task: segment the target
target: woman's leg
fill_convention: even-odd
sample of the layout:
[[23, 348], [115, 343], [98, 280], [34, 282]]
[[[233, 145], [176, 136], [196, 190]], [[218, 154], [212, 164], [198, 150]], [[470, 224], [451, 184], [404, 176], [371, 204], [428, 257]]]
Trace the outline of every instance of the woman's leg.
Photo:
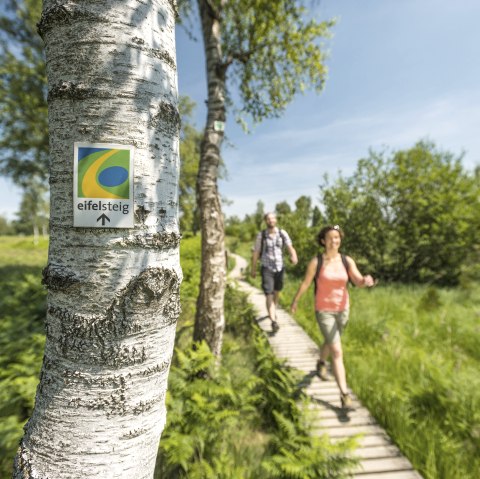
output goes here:
[[333, 373], [340, 391], [343, 395], [347, 393], [346, 373], [343, 361], [343, 353], [341, 341], [338, 341], [334, 343], [329, 345], [330, 353], [331, 351]]
[[325, 342], [324, 342], [321, 347], [320, 352], [320, 359], [322, 362], [326, 362], [330, 354], [330, 350], [329, 345]]

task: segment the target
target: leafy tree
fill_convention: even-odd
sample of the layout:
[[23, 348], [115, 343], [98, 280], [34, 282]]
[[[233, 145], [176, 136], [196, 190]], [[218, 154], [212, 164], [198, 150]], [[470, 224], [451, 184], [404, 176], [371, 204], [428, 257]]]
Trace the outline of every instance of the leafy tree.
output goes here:
[[287, 201], [283, 201], [278, 203], [275, 205], [275, 213], [277, 216], [280, 222], [284, 219], [282, 218], [291, 214], [292, 210], [290, 206]]
[[476, 233], [480, 229], [479, 210], [480, 204], [479, 186], [474, 174], [466, 171], [462, 165], [462, 156], [455, 156], [451, 153], [438, 150], [433, 143], [422, 141], [409, 149], [393, 152], [371, 152], [368, 158], [360, 160], [354, 174], [349, 178], [338, 177], [331, 185], [327, 178], [321, 189], [326, 217], [329, 222], [341, 224], [346, 231], [345, 250], [355, 256], [364, 267], [368, 267], [385, 279], [409, 282], [431, 282], [441, 284], [458, 284], [463, 265], [468, 264], [478, 247]]
[[295, 201], [295, 214], [301, 223], [306, 226], [310, 226], [310, 222], [312, 213], [312, 201], [310, 197], [304, 195], [300, 197]]
[[323, 216], [319, 207], [315, 205], [312, 211], [312, 226], [315, 227], [319, 227], [324, 221]]
[[254, 214], [254, 221], [257, 228], [257, 229], [261, 229], [264, 221], [264, 217], [266, 213], [265, 210], [265, 206], [263, 201], [259, 200], [256, 206], [256, 210]]
[[317, 252], [318, 248], [315, 240], [315, 236], [317, 228], [311, 227], [310, 222], [312, 201], [310, 197], [303, 195], [298, 198], [295, 202], [295, 207], [294, 211], [286, 201], [282, 201], [275, 206], [275, 211], [278, 218], [278, 226], [288, 232], [291, 238], [298, 255], [298, 261], [297, 265], [288, 267], [290, 273], [298, 277], [303, 276], [307, 265], [310, 260]]
[[45, 236], [48, 230], [49, 208], [47, 193], [47, 189], [46, 185], [34, 176], [30, 181], [25, 183], [25, 187], [20, 206], [20, 210], [17, 214], [18, 219], [13, 222], [16, 232], [28, 235], [33, 235], [36, 243], [40, 232]]
[[[326, 71], [321, 39], [328, 36], [332, 22], [317, 22], [308, 12], [302, 2], [290, 0], [241, 0], [233, 2], [222, 0], [198, 0], [198, 11], [203, 36], [207, 70], [208, 97], [207, 102], [207, 117], [201, 149], [198, 183], [198, 194], [201, 218], [202, 244], [202, 270], [194, 335], [196, 341], [206, 341], [216, 356], [220, 356], [224, 323], [225, 262], [224, 223], [217, 182], [227, 109], [234, 104], [232, 91], [235, 87], [239, 95], [239, 100], [236, 110], [238, 121], [244, 121], [248, 117], [258, 122], [264, 119], [279, 116], [295, 95], [309, 88], [319, 90], [323, 87]], [[179, 6], [186, 11], [193, 12], [192, 2], [182, 1]]]
[[400, 151], [394, 155], [389, 179], [392, 187], [391, 206], [394, 212], [393, 225], [398, 239], [392, 253], [398, 265], [403, 265], [398, 272], [400, 279], [407, 281], [430, 281], [447, 284], [457, 283], [463, 262], [469, 259], [472, 248], [478, 241], [477, 235], [480, 228], [477, 211], [480, 206], [479, 188], [473, 177], [463, 169], [461, 157], [455, 157], [451, 153], [437, 151], [431, 144], [420, 143], [406, 152]]
[[255, 215], [245, 215], [244, 219], [242, 220], [236, 216], [229, 217], [226, 221], [226, 234], [234, 238], [234, 242], [233, 246], [237, 245], [239, 241], [244, 243], [248, 242], [252, 242], [256, 234], [259, 230], [255, 219]]
[[393, 260], [389, 252], [391, 244], [390, 240], [395, 235], [388, 224], [392, 213], [390, 206], [390, 196], [387, 179], [388, 169], [382, 154], [371, 152], [370, 157], [359, 161], [355, 172], [349, 179], [340, 175], [332, 185], [326, 177], [320, 188], [326, 217], [326, 223], [339, 224], [345, 229], [346, 233], [342, 249], [346, 253], [352, 255], [362, 268], [369, 267], [378, 275], [384, 277], [393, 266]]
[[36, 23], [40, 20], [41, 8], [41, 0], [6, 0], [4, 7], [0, 14], [0, 172], [12, 178], [16, 184], [24, 187], [33, 175], [46, 182], [48, 175], [48, 137], [45, 64], [42, 43], [36, 31]]
[[10, 235], [14, 233], [14, 229], [12, 225], [8, 220], [8, 219], [1, 215], [0, 216], [0, 235]]
[[180, 229], [181, 233], [196, 233], [199, 228], [199, 218], [196, 195], [196, 181], [200, 156], [200, 146], [202, 135], [191, 123], [195, 104], [190, 98], [185, 96], [180, 98], [179, 108], [182, 120], [180, 151], [181, 162], [180, 169], [179, 189]]

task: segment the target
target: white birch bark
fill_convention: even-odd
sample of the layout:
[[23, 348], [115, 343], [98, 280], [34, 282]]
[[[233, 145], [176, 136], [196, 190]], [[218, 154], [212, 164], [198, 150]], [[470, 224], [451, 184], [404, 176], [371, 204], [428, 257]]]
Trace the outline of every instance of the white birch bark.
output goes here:
[[[39, 30], [45, 41], [48, 78], [51, 204], [49, 261], [43, 277], [48, 290], [45, 355], [33, 414], [28, 423], [15, 460], [14, 478], [68, 479], [73, 478], [152, 478], [159, 440], [165, 422], [165, 396], [179, 306], [179, 284], [181, 276], [178, 248], [179, 241], [177, 204], [179, 115], [177, 109], [177, 87], [174, 36], [174, 2], [165, 0], [127, 0], [69, 1], [45, 0]], [[75, 141], [135, 145], [135, 228], [128, 229], [73, 228], [73, 145]]]
[[[202, 144], [197, 183], [197, 191], [200, 208], [202, 243], [202, 262], [200, 288], [197, 304], [194, 332], [194, 340], [198, 341], [205, 340], [214, 354], [220, 358], [223, 341], [223, 334], [225, 326], [224, 309], [224, 299], [226, 283], [226, 265], [224, 233], [224, 221], [218, 187], [218, 172], [220, 164], [220, 154], [224, 133], [215, 128], [216, 122], [225, 122], [226, 72], [222, 64], [220, 16], [213, 10], [213, 3], [206, 0], [198, 0], [203, 35], [208, 85], [207, 120]], [[224, 2], [220, 2], [220, 9]]]

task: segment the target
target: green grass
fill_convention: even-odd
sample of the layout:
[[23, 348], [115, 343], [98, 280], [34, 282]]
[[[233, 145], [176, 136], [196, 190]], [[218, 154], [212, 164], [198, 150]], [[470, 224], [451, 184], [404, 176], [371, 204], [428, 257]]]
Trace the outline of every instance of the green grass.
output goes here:
[[[424, 286], [387, 285], [370, 290], [351, 289], [351, 318], [343, 340], [349, 384], [425, 478], [459, 479], [480, 477], [480, 284], [467, 289], [441, 289]], [[322, 341], [313, 314], [313, 293], [309, 290], [300, 301], [296, 319], [319, 345]], [[284, 307], [288, 307], [300, 281], [289, 277], [281, 301]]]
[[[351, 288], [351, 318], [343, 339], [346, 366], [349, 385], [426, 479], [478, 479], [480, 473], [480, 284], [468, 280], [456, 289], [443, 289], [421, 285], [380, 285], [370, 290]], [[295, 319], [320, 346], [323, 340], [314, 318], [313, 287], [300, 300]], [[287, 310], [301, 280], [288, 274], [288, 264], [285, 286], [279, 301]], [[232, 250], [250, 259], [250, 245], [232, 241]], [[260, 281], [258, 277], [250, 283], [259, 287]]]
[[249, 264], [250, 264], [252, 252], [253, 243], [247, 243], [241, 242], [231, 237], [226, 237], [226, 246], [229, 251], [236, 253], [248, 260]]
[[[225, 316], [227, 321], [221, 369], [212, 366], [212, 357], [204, 350], [191, 348], [195, 308], [200, 270], [200, 237], [195, 237], [181, 242], [181, 262], [184, 278], [181, 288], [182, 311], [177, 330], [175, 355], [170, 374], [168, 428], [164, 433], [161, 440], [173, 453], [169, 474], [155, 476], [166, 478], [176, 477], [228, 479], [264, 479], [276, 477], [291, 479], [301, 476], [307, 478], [340, 478], [349, 462], [345, 455], [350, 443], [333, 446], [324, 438], [312, 439], [306, 433], [306, 424], [296, 401], [299, 394], [298, 379], [292, 371], [277, 360], [267, 345], [265, 337], [255, 323], [253, 311], [243, 295], [227, 287]], [[42, 240], [35, 246], [31, 238], [0, 237], [0, 270], [5, 273], [1, 276], [0, 321], [0, 477], [10, 477], [15, 451], [22, 434], [22, 426], [31, 413], [43, 355], [44, 341], [43, 327], [46, 307], [46, 292], [41, 283], [41, 271], [47, 260], [47, 241]], [[211, 381], [205, 380], [203, 373], [208, 362], [213, 372]], [[181, 460], [188, 463], [188, 474], [182, 469]]]
[[[176, 348], [169, 379], [167, 426], [163, 434], [155, 477], [169, 478], [262, 479], [281, 477], [285, 479], [301, 478], [344, 477], [343, 471], [350, 463], [345, 453], [351, 446], [350, 441], [333, 447], [326, 438], [312, 439], [306, 431], [305, 418], [297, 404], [300, 391], [296, 374], [277, 360], [271, 351], [263, 333], [254, 321], [255, 316], [244, 295], [228, 287], [225, 300], [226, 327], [224, 337], [221, 366], [212, 369], [211, 358], [202, 347], [192, 348], [193, 318], [200, 271], [199, 249], [201, 240], [197, 237], [182, 241], [181, 255], [184, 278], [181, 288], [182, 313], [177, 330]], [[290, 471], [304, 470], [301, 476]], [[211, 378], [204, 380], [205, 370]]]
[[41, 283], [41, 272], [47, 261], [47, 253], [48, 241], [42, 238], [36, 246], [30, 237], [10, 237], [0, 237], [0, 310], [0, 477], [9, 477], [13, 461], [13, 456], [22, 432], [22, 428], [32, 409], [43, 354], [44, 340], [44, 331], [43, 322], [46, 305], [46, 292]]

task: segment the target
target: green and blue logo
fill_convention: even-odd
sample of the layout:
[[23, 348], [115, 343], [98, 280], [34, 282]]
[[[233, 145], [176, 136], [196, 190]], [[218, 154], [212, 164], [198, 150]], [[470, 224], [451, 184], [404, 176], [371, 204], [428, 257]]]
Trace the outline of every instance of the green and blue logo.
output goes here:
[[130, 189], [130, 150], [126, 149], [99, 148], [89, 147], [79, 147], [78, 152], [78, 198], [98, 198], [129, 199]]

